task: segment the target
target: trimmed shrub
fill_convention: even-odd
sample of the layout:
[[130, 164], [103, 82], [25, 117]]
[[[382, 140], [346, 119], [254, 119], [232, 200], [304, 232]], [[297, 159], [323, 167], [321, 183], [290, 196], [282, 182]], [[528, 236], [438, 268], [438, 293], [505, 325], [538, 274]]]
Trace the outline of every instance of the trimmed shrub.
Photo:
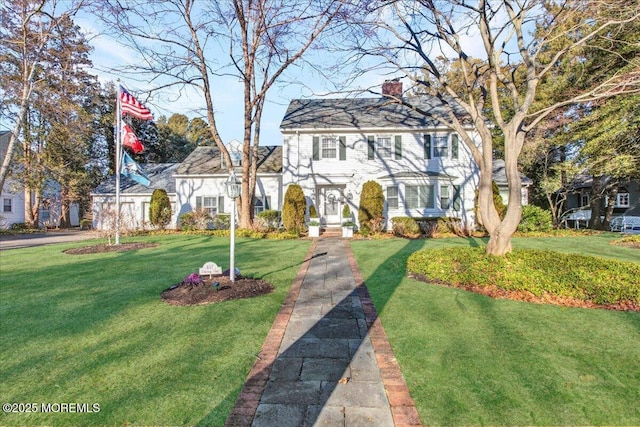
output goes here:
[[391, 219], [393, 232], [396, 235], [401, 237], [414, 238], [418, 237], [422, 235], [422, 231], [420, 226], [415, 218], [407, 217], [394, 217]]
[[260, 230], [264, 230], [268, 231], [271, 230], [275, 230], [279, 228], [281, 220], [281, 212], [276, 210], [265, 210], [260, 212], [259, 212], [254, 222], [255, 227]]
[[306, 209], [306, 200], [301, 187], [297, 184], [290, 184], [286, 191], [283, 204], [282, 217], [283, 223], [285, 230], [296, 233], [301, 233], [304, 229]]
[[310, 218], [317, 218], [319, 217], [315, 205], [310, 205], [309, 210], [309, 214]]
[[492, 285], [508, 291], [525, 291], [539, 297], [552, 296], [574, 298], [582, 301], [600, 304], [629, 304], [637, 306], [640, 302], [640, 283], [637, 279], [640, 275], [640, 264], [575, 254], [567, 254], [551, 251], [517, 249], [502, 257], [487, 255], [484, 248], [452, 248], [421, 250], [414, 253], [407, 260], [407, 271], [437, 283], [444, 283], [459, 287]]
[[152, 194], [149, 210], [149, 215], [150, 223], [158, 228], [163, 229], [168, 225], [171, 220], [172, 213], [171, 204], [168, 196], [166, 190], [162, 189], [155, 189]]
[[531, 205], [525, 205], [522, 209], [522, 216], [520, 224], [518, 226], [517, 231], [523, 233], [537, 231], [544, 232], [552, 230], [552, 217], [550, 212], [537, 206]]
[[203, 209], [199, 209], [191, 212], [186, 212], [180, 215], [179, 219], [180, 225], [181, 230], [185, 230], [189, 231], [194, 230], [202, 230], [207, 229], [209, 224], [212, 220], [212, 217]]
[[384, 211], [384, 197], [382, 188], [380, 184], [374, 181], [366, 181], [363, 185], [358, 213], [358, 218], [361, 234], [366, 235], [382, 231], [384, 224], [383, 209]]

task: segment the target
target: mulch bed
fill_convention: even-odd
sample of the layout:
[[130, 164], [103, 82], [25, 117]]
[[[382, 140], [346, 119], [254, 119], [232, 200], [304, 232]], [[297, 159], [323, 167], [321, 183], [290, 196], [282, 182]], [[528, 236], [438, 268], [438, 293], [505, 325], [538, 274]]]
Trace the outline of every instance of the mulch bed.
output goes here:
[[204, 284], [194, 286], [179, 284], [172, 286], [161, 293], [161, 298], [169, 304], [179, 306], [200, 305], [244, 298], [248, 298], [266, 294], [273, 292], [274, 286], [266, 281], [242, 276], [236, 276], [235, 282], [231, 282], [230, 277], [221, 275], [210, 278], [206, 276], [202, 277]]
[[135, 242], [131, 243], [125, 243], [117, 245], [113, 244], [102, 244], [70, 249], [64, 251], [64, 253], [74, 255], [91, 254], [113, 252], [120, 252], [155, 247], [159, 245], [156, 243], [148, 243]]

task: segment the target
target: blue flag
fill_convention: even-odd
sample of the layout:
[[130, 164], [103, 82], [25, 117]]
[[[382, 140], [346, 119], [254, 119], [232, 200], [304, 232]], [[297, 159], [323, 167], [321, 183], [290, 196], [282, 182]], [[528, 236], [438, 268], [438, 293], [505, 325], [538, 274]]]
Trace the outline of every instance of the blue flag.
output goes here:
[[121, 172], [122, 175], [131, 179], [143, 185], [148, 187], [150, 184], [150, 180], [144, 173], [140, 166], [124, 151], [123, 152]]

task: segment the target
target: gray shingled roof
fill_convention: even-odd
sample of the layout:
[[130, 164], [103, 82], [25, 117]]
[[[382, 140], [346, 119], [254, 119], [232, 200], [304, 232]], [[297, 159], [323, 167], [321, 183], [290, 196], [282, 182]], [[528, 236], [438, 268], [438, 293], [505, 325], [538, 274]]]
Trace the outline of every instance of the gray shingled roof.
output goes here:
[[402, 105], [393, 102], [386, 98], [316, 99], [296, 99], [291, 102], [281, 123], [281, 130], [308, 129], [330, 129], [353, 128], [361, 129], [372, 128], [425, 128], [434, 127], [441, 124], [433, 117], [444, 116], [446, 112], [438, 98], [424, 96], [411, 98], [411, 103], [430, 115], [425, 115]]
[[[493, 167], [492, 176], [494, 181], [500, 186], [508, 186], [505, 169], [505, 164], [504, 160], [500, 159], [494, 159], [493, 163]], [[529, 178], [521, 173], [520, 175], [522, 183], [522, 185], [532, 185], [533, 181]]]
[[[156, 189], [162, 189], [166, 190], [168, 194], [173, 194], [176, 192], [175, 181], [173, 175], [179, 164], [177, 163], [159, 163], [155, 164], [151, 163], [149, 164], [140, 164], [141, 167], [151, 182], [150, 186], [146, 187], [126, 177], [121, 176], [121, 184], [120, 191], [124, 194], [141, 194], [151, 193]], [[95, 194], [115, 194], [115, 176], [111, 176], [100, 184], [94, 191]]]
[[[216, 146], [199, 146], [179, 165], [175, 172], [176, 175], [199, 175], [222, 174], [227, 174], [227, 168], [222, 168], [220, 152]], [[258, 173], [278, 173], [282, 172], [282, 146], [258, 146]]]

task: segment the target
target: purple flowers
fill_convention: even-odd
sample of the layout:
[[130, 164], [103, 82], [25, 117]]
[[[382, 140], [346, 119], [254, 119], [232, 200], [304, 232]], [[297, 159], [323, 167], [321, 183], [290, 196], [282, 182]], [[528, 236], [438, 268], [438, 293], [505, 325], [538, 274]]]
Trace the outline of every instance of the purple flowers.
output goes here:
[[203, 281], [198, 274], [194, 273], [191, 273], [191, 274], [185, 277], [182, 282], [182, 285], [193, 287], [200, 285], [204, 283]]

